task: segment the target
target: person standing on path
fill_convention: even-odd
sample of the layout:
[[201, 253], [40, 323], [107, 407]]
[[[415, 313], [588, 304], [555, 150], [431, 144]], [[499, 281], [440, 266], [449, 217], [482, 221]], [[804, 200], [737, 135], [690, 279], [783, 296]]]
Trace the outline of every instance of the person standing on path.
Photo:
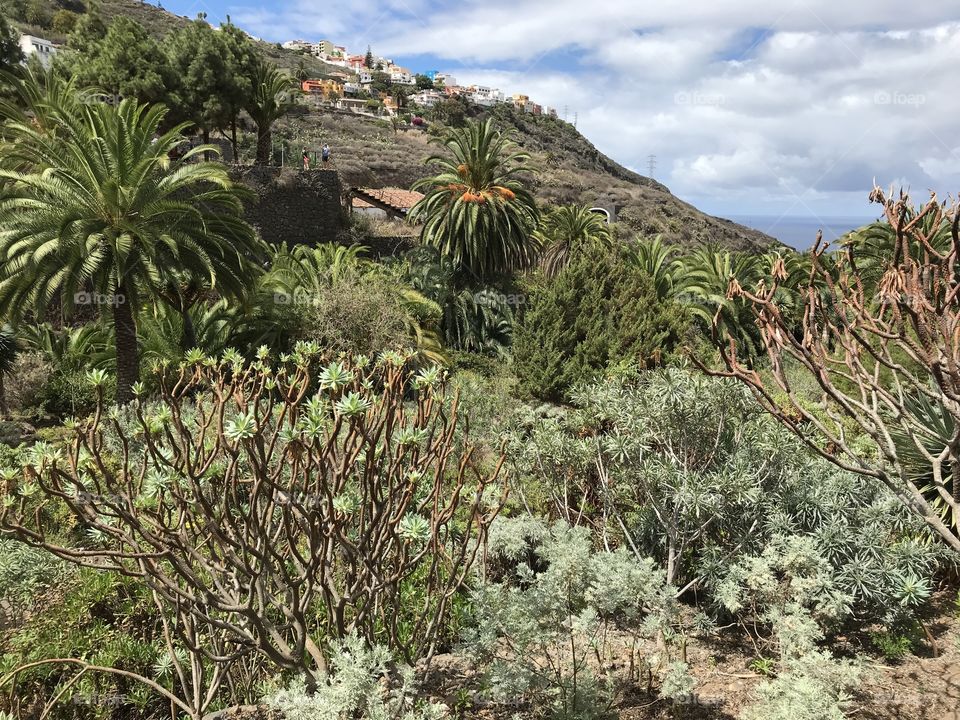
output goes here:
[[321, 154], [323, 163], [328, 163], [330, 156], [330, 149], [329, 145], [325, 143], [323, 146]]

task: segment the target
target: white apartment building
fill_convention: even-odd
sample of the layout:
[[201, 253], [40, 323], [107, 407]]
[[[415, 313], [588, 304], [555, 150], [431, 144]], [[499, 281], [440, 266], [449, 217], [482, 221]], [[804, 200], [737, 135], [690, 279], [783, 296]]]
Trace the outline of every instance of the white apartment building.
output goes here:
[[19, 44], [26, 60], [30, 60], [31, 56], [36, 55], [44, 68], [49, 68], [57, 52], [58, 48], [55, 44], [48, 40], [30, 35], [21, 35], [19, 39]]

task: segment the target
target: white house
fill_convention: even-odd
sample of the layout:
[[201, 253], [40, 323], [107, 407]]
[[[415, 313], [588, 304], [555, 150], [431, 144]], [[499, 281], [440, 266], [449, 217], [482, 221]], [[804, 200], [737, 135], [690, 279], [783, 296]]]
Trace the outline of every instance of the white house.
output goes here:
[[303, 51], [309, 53], [313, 53], [315, 49], [314, 44], [303, 40], [291, 40], [283, 43], [282, 48], [290, 50]]
[[55, 44], [48, 40], [30, 35], [20, 35], [19, 44], [26, 60], [29, 60], [31, 56], [36, 55], [43, 66], [47, 68], [52, 64], [53, 58], [57, 52], [58, 48]]
[[503, 101], [503, 94], [499, 89], [482, 86], [472, 86], [468, 89], [469, 93], [468, 98], [477, 105], [486, 106], [490, 106]]
[[443, 97], [441, 93], [435, 90], [424, 90], [410, 96], [413, 101], [419, 106], [429, 108], [437, 104]]
[[390, 76], [391, 82], [398, 84], [411, 85], [415, 84], [415, 81], [409, 70], [405, 68], [393, 65], [392, 65], [386, 69]]

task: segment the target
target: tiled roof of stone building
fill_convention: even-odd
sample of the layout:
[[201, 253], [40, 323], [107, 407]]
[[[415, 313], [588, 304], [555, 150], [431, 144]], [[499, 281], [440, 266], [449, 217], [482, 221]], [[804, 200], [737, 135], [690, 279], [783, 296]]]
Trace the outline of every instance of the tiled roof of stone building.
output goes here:
[[418, 192], [405, 190], [397, 188], [353, 188], [353, 194], [352, 203], [354, 208], [377, 207], [384, 205], [404, 214], [417, 203], [424, 195]]

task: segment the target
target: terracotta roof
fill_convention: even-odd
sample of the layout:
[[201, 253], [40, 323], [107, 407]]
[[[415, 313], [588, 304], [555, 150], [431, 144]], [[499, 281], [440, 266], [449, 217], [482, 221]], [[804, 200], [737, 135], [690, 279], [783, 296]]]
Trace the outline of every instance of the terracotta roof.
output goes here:
[[368, 188], [353, 188], [352, 207], [357, 208], [378, 207], [385, 205], [399, 212], [405, 213], [423, 197], [422, 193], [395, 188], [384, 188], [380, 189]]

